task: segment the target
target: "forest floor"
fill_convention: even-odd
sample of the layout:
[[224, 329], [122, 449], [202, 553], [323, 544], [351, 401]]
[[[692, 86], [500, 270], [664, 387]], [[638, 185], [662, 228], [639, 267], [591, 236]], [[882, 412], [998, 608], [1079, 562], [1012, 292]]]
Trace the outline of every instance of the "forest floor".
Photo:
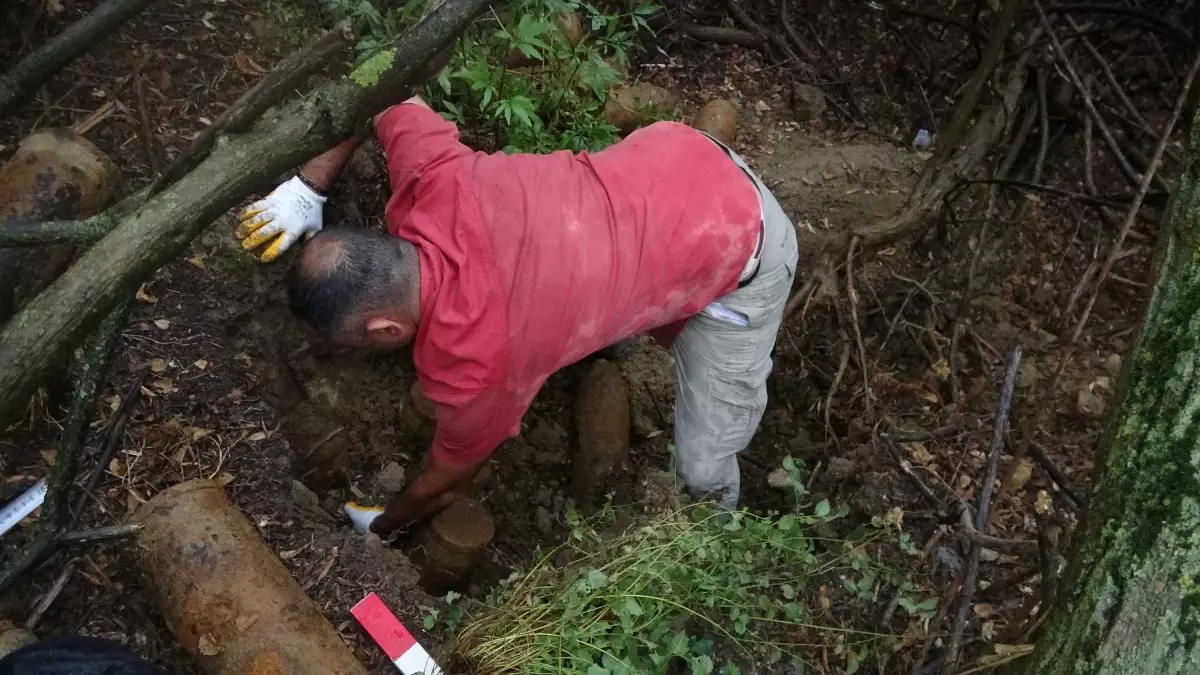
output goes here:
[[[1012, 422], [1023, 440], [1037, 443], [1078, 489], [1085, 492], [1104, 415], [1147, 290], [1153, 226], [1140, 224], [1134, 253], [1121, 261], [1079, 342], [1064, 340], [1062, 310], [1105, 234], [1080, 230], [1080, 204], [1030, 196], [1026, 217], [988, 244], [958, 351], [959, 400], [947, 376], [951, 323], [975, 242], [968, 219], [948, 240], [932, 232], [856, 259], [857, 307], [868, 369], [852, 364], [838, 375], [845, 347], [833, 302], [824, 297], [787, 319], [778, 340], [767, 416], [742, 458], [744, 506], [763, 511], [786, 507], [785, 494], [768, 486], [767, 476], [789, 455], [805, 461], [813, 497], [851, 506], [850, 524], [898, 515], [922, 554], [902, 561], [917, 584], [950, 600], [965, 553], [952, 524], [941, 523], [879, 438], [880, 429], [908, 430], [903, 457], [941, 497], [971, 502], [979, 488], [1006, 354], [1017, 345], [1025, 350]], [[437, 601], [422, 592], [405, 551], [376, 546], [353, 534], [339, 509], [348, 498], [380, 499], [402, 481], [395, 466], [413, 475], [431, 430], [409, 405], [413, 368], [409, 355], [328, 355], [306, 349], [305, 336], [287, 310], [284, 283], [288, 260], [265, 266], [239, 250], [226, 215], [144, 286], [106, 389], [98, 424], [114, 412], [121, 392], [150, 371], [121, 448], [81, 523], [111, 525], [166, 487], [197, 477], [217, 478], [349, 644], [379, 674], [393, 668], [352, 621], [348, 610], [365, 594], [375, 590], [414, 630]], [[841, 81], [820, 83], [835, 106], [815, 121], [797, 121], [792, 100], [792, 76], [745, 47], [704, 44], [674, 34], [653, 40], [629, 78], [668, 87], [681, 98], [685, 118], [711, 97], [729, 98], [739, 110], [737, 149], [763, 176], [799, 227], [828, 229], [891, 215], [900, 207], [929, 156], [909, 148], [914, 132], [946, 117], [971, 64], [955, 64], [934, 39], [922, 58], [953, 82], [938, 82], [907, 60], [913, 39], [872, 8], [831, 3], [806, 17]], [[303, 24], [304, 11], [282, 1], [168, 0], [134, 21], [48, 83], [37, 99], [0, 124], [0, 150], [6, 158], [30, 129], [73, 124], [110, 101], [116, 111], [88, 135], [119, 164], [128, 194], [152, 177], [139, 131], [135, 78], [141, 78], [161, 157], [174, 157], [230, 102], [318, 27]], [[479, 597], [493, 584], [566, 536], [574, 393], [586, 364], [575, 364], [551, 378], [524, 419], [521, 436], [502, 445], [490, 462], [496, 474], [481, 497], [496, 521], [496, 538], [467, 595]], [[175, 673], [199, 672], [149, 603], [130, 542], [115, 542], [73, 552], [73, 578], [40, 624], [40, 633], [79, 632], [126, 642]], [[672, 432], [674, 372], [669, 354], [642, 340], [619, 363], [632, 397], [633, 461], [624, 498], [638, 500], [640, 479], [665, 469]], [[968, 636], [968, 651], [1029, 641], [1043, 566], [1037, 558], [987, 550]], [[990, 533], [1008, 539], [1038, 539], [1039, 521], [1057, 556], [1064, 554], [1078, 515], [1040, 463], [1015, 458], [1006, 450]], [[370, 143], [360, 151], [330, 200], [327, 223], [380, 226], [388, 190], [380, 149]], [[9, 495], [47, 472], [58, 413], [51, 410], [26, 421], [0, 441], [3, 485]], [[40, 42], [96, 3], [76, 0], [51, 17], [39, 1], [0, 10], [13, 29], [0, 36], [5, 62]], [[0, 606], [0, 619], [21, 620], [62, 569], [44, 568]], [[4, 551], [14, 550], [21, 533], [6, 535]], [[1077, 154], [1070, 136], [1055, 151]], [[1049, 506], [1035, 519], [1039, 493]], [[883, 629], [904, 632], [903, 619]]]

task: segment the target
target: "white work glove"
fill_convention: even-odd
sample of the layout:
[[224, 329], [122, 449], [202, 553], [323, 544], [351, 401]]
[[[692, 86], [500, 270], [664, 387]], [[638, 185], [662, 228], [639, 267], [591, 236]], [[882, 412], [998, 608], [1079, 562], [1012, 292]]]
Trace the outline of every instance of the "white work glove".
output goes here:
[[322, 210], [327, 198], [319, 194], [307, 185], [300, 177], [296, 176], [282, 184], [264, 199], [254, 203], [242, 213], [236, 235], [245, 250], [253, 250], [266, 243], [271, 243], [261, 254], [261, 262], [272, 262], [303, 236], [310, 237], [322, 230]]

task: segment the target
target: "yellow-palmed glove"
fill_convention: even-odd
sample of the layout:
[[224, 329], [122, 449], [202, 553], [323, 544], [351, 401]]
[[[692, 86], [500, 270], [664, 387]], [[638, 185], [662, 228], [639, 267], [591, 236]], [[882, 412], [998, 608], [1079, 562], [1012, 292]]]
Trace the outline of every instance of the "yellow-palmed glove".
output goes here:
[[303, 236], [310, 237], [322, 230], [322, 210], [327, 198], [319, 194], [297, 176], [283, 183], [264, 199], [254, 203], [241, 213], [236, 235], [245, 250], [253, 250], [267, 244], [260, 257], [262, 262], [272, 262]]

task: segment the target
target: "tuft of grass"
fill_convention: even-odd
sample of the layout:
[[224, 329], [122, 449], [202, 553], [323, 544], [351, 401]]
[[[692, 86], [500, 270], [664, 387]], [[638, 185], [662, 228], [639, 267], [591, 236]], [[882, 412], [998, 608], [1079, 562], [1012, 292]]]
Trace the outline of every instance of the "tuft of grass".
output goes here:
[[702, 505], [688, 507], [612, 532], [618, 512], [610, 508], [591, 521], [569, 512], [570, 540], [495, 592], [481, 612], [466, 618], [458, 635], [458, 652], [474, 672], [485, 674], [520, 673], [528, 675], [664, 673], [685, 664], [689, 673], [734, 675], [752, 664], [790, 662], [798, 673], [810, 666], [805, 657], [821, 650], [843, 660], [845, 672], [856, 672], [872, 652], [888, 655], [895, 636], [856, 630], [832, 608], [827, 583], [841, 581], [840, 603], [875, 599], [888, 583], [900, 589], [906, 612], [929, 619], [937, 601], [917, 598], [910, 584], [871, 559], [866, 548], [888, 534], [886, 530], [861, 533], [856, 539], [836, 540], [813, 536], [813, 528], [844, 516], [823, 501], [804, 514], [758, 516], [745, 511], [721, 512]]

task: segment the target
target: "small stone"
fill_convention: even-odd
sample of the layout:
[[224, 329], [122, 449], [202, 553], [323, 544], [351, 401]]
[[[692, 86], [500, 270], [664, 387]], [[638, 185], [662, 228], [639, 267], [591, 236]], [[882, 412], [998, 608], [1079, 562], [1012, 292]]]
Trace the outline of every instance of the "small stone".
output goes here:
[[677, 97], [667, 89], [653, 85], [643, 83], [614, 89], [608, 96], [603, 111], [603, 118], [614, 126], [623, 134], [627, 134], [659, 115], [675, 113], [678, 106]]
[[980, 548], [980, 560], [987, 562], [994, 562], [1000, 559], [1000, 553], [994, 550], [986, 548]]
[[763, 100], [758, 100], [755, 105], [755, 111], [760, 114], [762, 114], [770, 111], [770, 107]]
[[784, 490], [788, 488], [789, 482], [789, 474], [787, 470], [781, 467], [771, 472], [767, 478], [767, 483], [770, 488], [778, 490]]
[[566, 433], [560, 425], [553, 420], [545, 419], [538, 419], [531, 430], [526, 435], [526, 439], [533, 445], [544, 450], [559, 452], [564, 452], [567, 444]]
[[1021, 364], [1016, 385], [1018, 389], [1029, 389], [1035, 386], [1040, 379], [1040, 372], [1036, 363], [1032, 360], [1026, 360]]
[[1076, 398], [1076, 403], [1077, 411], [1085, 417], [1096, 419], [1103, 418], [1107, 410], [1107, 401], [1102, 397], [1097, 394], [1091, 386], [1084, 386], [1078, 392]]
[[396, 493], [402, 491], [406, 483], [406, 473], [404, 468], [395, 462], [389, 462], [382, 469], [376, 479], [376, 485], [381, 491], [389, 493]]
[[554, 519], [549, 510], [544, 507], [540, 506], [535, 509], [535, 524], [539, 532], [543, 535], [550, 535], [554, 527]]
[[936, 551], [936, 556], [939, 564], [948, 570], [953, 572], [958, 570], [962, 567], [963, 563], [961, 556], [953, 550], [944, 546], [939, 546]]
[[1027, 459], [1021, 459], [1013, 469], [1011, 478], [1007, 487], [1009, 491], [1015, 492], [1023, 489], [1030, 479], [1032, 475], [1033, 465], [1031, 461]]
[[569, 45], [573, 47], [579, 44], [583, 40], [585, 33], [583, 26], [578, 14], [574, 11], [558, 13], [554, 15], [554, 20], [557, 27], [566, 39]]
[[1122, 358], [1120, 354], [1115, 353], [1108, 356], [1104, 364], [1104, 371], [1112, 378], [1117, 378], [1120, 373], [1122, 365]]
[[801, 83], [794, 83], [792, 90], [792, 109], [798, 121], [803, 122], [809, 122], [817, 120], [822, 116], [826, 108], [826, 100], [823, 91], [816, 87]]
[[15, 627], [0, 633], [0, 659], [19, 649], [37, 642], [37, 637], [29, 631], [20, 627]]
[[854, 462], [844, 457], [836, 457], [831, 459], [826, 470], [825, 479], [829, 481], [840, 482], [850, 478], [856, 472], [857, 468]]
[[298, 509], [308, 512], [315, 513], [324, 513], [318, 495], [298, 480], [292, 480], [292, 493], [293, 501]]

